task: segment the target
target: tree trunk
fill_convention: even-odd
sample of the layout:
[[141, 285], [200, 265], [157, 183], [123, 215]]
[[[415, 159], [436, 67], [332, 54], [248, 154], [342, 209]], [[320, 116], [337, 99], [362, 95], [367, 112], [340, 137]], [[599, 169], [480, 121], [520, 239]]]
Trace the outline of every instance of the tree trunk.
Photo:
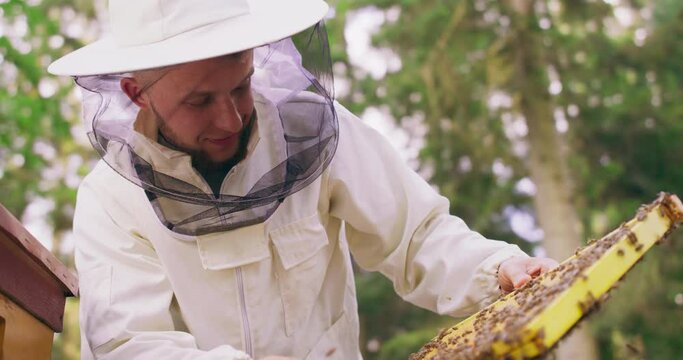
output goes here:
[[[529, 159], [527, 164], [531, 178], [536, 186], [534, 204], [540, 226], [544, 232], [544, 246], [548, 256], [561, 261], [572, 255], [576, 248], [582, 245], [581, 224], [573, 203], [573, 189], [562, 139], [556, 130], [554, 121], [552, 100], [548, 91], [547, 66], [543, 56], [543, 45], [539, 33], [530, 28], [534, 23], [533, 11], [534, 1], [511, 0], [511, 6], [519, 16], [515, 24], [511, 49], [514, 54], [516, 98], [518, 109], [525, 118], [528, 129], [527, 139], [529, 147]], [[596, 345], [587, 328], [583, 327], [575, 330], [572, 334], [561, 342], [556, 353], [558, 359], [563, 360], [578, 359], [589, 360], [598, 359]]]
[[[572, 189], [568, 171], [566, 158], [561, 150], [561, 141], [555, 129], [550, 103], [546, 101], [528, 101], [524, 100], [528, 94], [535, 94], [526, 92], [522, 96], [522, 105], [521, 109], [527, 121], [530, 156], [528, 164], [532, 180], [535, 184], [537, 189], [534, 198], [534, 203], [539, 223], [544, 232], [544, 246], [548, 256], [561, 261], [567, 258], [582, 244], [581, 237], [581, 227], [576, 210], [572, 202]], [[558, 360], [582, 359], [587, 360], [597, 359], [597, 348], [587, 326], [576, 330], [572, 334], [561, 342], [556, 353]]]

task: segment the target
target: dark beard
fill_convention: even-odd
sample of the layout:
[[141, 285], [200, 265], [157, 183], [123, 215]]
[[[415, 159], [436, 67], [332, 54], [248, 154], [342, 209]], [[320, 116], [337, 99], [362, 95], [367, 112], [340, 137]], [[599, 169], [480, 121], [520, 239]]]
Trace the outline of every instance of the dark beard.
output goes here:
[[199, 150], [188, 149], [180, 145], [174, 140], [175, 136], [165, 124], [163, 119], [152, 106], [152, 110], [155, 114], [157, 118], [159, 131], [158, 134], [158, 142], [163, 145], [172, 149], [186, 153], [191, 157], [192, 166], [203, 176], [217, 197], [219, 194], [223, 179], [234, 166], [245, 158], [249, 139], [253, 130], [254, 124], [257, 120], [256, 111], [252, 111], [246, 126], [240, 134], [238, 142], [237, 151], [233, 157], [225, 161], [219, 162], [212, 161], [205, 153]]

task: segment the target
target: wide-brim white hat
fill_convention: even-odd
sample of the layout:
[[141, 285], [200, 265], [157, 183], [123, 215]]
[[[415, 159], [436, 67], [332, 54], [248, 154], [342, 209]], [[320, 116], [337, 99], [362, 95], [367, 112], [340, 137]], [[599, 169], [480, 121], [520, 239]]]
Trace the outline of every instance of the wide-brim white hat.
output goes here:
[[328, 5], [321, 0], [110, 0], [109, 10], [110, 14], [111, 32], [103, 38], [66, 55], [52, 63], [48, 68], [49, 72], [56, 75], [82, 76], [121, 73], [155, 68], [201, 60], [251, 49], [289, 37], [314, 25], [324, 17], [328, 10]]

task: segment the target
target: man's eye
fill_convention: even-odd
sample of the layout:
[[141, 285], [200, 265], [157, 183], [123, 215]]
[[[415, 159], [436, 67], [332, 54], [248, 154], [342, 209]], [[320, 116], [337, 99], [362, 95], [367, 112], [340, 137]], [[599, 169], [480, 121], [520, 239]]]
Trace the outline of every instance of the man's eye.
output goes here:
[[205, 96], [198, 98], [194, 98], [186, 102], [188, 105], [196, 107], [201, 107], [209, 105], [213, 99], [209, 96]]
[[251, 77], [250, 77], [242, 83], [239, 87], [235, 88], [235, 91], [243, 91], [248, 90], [250, 89], [251, 81]]

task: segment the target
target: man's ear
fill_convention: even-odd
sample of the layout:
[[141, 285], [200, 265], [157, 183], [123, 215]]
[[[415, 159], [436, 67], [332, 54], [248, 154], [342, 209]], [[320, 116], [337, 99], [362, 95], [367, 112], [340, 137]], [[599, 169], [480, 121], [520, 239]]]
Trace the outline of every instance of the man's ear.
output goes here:
[[120, 82], [120, 86], [122, 90], [130, 99], [134, 103], [143, 109], [148, 107], [148, 102], [146, 97], [142, 93], [142, 87], [139, 81], [132, 77], [123, 77]]

